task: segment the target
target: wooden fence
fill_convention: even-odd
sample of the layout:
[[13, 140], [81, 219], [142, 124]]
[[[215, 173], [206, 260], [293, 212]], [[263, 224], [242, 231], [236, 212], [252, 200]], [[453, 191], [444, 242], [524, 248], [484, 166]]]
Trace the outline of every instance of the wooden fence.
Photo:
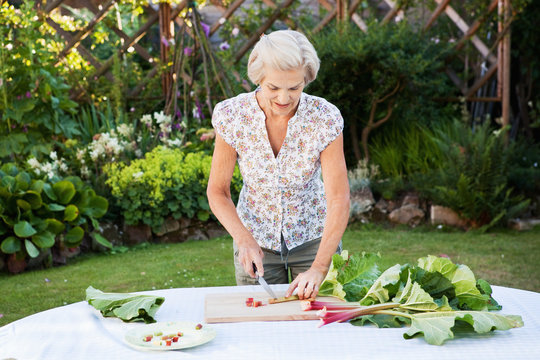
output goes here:
[[[510, 121], [510, 26], [513, 19], [510, 0], [491, 0], [486, 11], [469, 25], [452, 6], [451, 0], [433, 0], [436, 4], [435, 10], [426, 18], [423, 28], [426, 32], [441, 16], [447, 16], [461, 32], [462, 36], [456, 43], [456, 50], [464, 51], [466, 43], [471, 45], [479, 54], [481, 58], [487, 65], [487, 70], [478, 73], [472, 83], [461, 80], [454, 69], [447, 65], [446, 72], [466, 101], [482, 103], [489, 102], [500, 102], [502, 110], [502, 125], [508, 125]], [[111, 69], [115, 56], [122, 54], [131, 48], [135, 51], [152, 66], [152, 70], [148, 71], [147, 78], [155, 77], [158, 73], [158, 65], [144, 48], [138, 44], [152, 26], [159, 26], [161, 39], [173, 39], [175, 29], [187, 26], [179, 14], [189, 5], [187, 0], [181, 1], [178, 5], [172, 6], [166, 3], [159, 3], [159, 9], [147, 8], [147, 21], [130, 37], [119, 26], [111, 26], [110, 29], [123, 40], [116, 53], [104, 62], [97, 59], [80, 43], [91, 34], [95, 27], [115, 5], [115, 0], [98, 1], [94, 0], [84, 0], [76, 1], [94, 15], [92, 19], [85, 27], [74, 34], [65, 31], [48, 15], [68, 0], [52, 0], [45, 3], [39, 0], [36, 4], [42, 18], [62, 36], [65, 41], [65, 46], [59, 57], [58, 62], [62, 62], [65, 56], [75, 49], [95, 67], [94, 77], [105, 76], [112, 81]], [[351, 21], [363, 31], [367, 31], [367, 26], [360, 10], [361, 0], [317, 0], [320, 7], [326, 9], [326, 14], [311, 31], [315, 33], [329, 25], [334, 19], [338, 22]], [[261, 26], [247, 38], [235, 55], [235, 61], [240, 61], [259, 39], [260, 35], [268, 30], [294, 2], [294, 0], [284, 0], [280, 2], [269, 0], [263, 0], [264, 4], [273, 10], [271, 15], [263, 21]], [[479, 38], [477, 32], [485, 23], [489, 15], [495, 11], [498, 12], [498, 34], [494, 41]], [[387, 23], [405, 15], [400, 1], [380, 0], [380, 7], [386, 7], [387, 11], [382, 18], [381, 23]], [[235, 0], [226, 7], [221, 7], [222, 13], [221, 18], [210, 26], [210, 35], [218, 31], [222, 24], [244, 5], [247, 0]], [[479, 95], [483, 86], [496, 75], [497, 89], [495, 96]], [[164, 97], [170, 93], [173, 73], [169, 72], [163, 75], [162, 82]], [[161, 44], [160, 60], [162, 64], [168, 62], [170, 48]], [[142, 83], [130, 91], [131, 96], [138, 94], [142, 90]], [[297, 27], [293, 18], [283, 19], [292, 28]], [[76, 98], [84, 94], [81, 90], [74, 94]], [[220, 1], [213, 1], [214, 5]]]

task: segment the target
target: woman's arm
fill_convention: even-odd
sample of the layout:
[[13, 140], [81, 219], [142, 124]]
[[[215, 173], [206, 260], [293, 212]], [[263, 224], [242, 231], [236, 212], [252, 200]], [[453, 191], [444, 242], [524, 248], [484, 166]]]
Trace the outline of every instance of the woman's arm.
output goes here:
[[297, 293], [300, 299], [314, 297], [318, 294], [319, 288], [327, 273], [333, 256], [340, 242], [347, 225], [349, 216], [350, 198], [350, 192], [343, 149], [343, 134], [340, 134], [321, 154], [321, 165], [327, 203], [327, 210], [325, 223], [322, 238], [316, 257], [309, 270], [298, 275], [290, 285], [285, 296], [290, 296], [296, 287], [298, 289]]
[[211, 168], [207, 189], [207, 195], [210, 207], [213, 213], [233, 238], [237, 245], [239, 250], [239, 259], [244, 269], [250, 276], [255, 277], [252, 264], [254, 262], [260, 275], [263, 276], [264, 272], [262, 261], [264, 255], [260, 247], [255, 240], [252, 235], [243, 224], [237, 214], [236, 209], [231, 197], [230, 186], [237, 158], [237, 153], [231, 146], [224, 141], [222, 137], [216, 134], [216, 139]]

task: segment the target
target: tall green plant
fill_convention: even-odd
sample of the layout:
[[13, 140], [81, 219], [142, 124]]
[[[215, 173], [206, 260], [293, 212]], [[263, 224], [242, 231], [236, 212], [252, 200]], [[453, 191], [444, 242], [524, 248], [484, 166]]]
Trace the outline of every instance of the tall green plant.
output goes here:
[[480, 228], [486, 230], [516, 215], [528, 205], [529, 201], [519, 196], [513, 196], [512, 190], [508, 185], [508, 176], [513, 145], [506, 147], [503, 134], [504, 130], [493, 131], [487, 122], [472, 129], [466, 123], [456, 120], [447, 126], [442, 126], [435, 131], [433, 139], [442, 156], [442, 160], [438, 167], [426, 176], [417, 176], [415, 182], [417, 188], [435, 203], [452, 208], [474, 228]]

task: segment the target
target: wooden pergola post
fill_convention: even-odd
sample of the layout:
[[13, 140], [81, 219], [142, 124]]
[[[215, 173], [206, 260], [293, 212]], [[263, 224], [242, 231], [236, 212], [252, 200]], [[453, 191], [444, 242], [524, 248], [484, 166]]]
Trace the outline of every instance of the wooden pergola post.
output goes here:
[[[500, 87], [499, 85], [498, 89], [500, 93], [502, 108], [502, 127], [505, 127], [510, 124], [510, 90], [511, 82], [510, 75], [511, 57], [510, 40], [511, 30], [508, 28], [498, 46], [499, 60], [499, 70], [498, 74]], [[498, 29], [500, 33], [504, 31], [507, 24], [511, 17], [510, 0], [499, 0], [499, 16]]]
[[349, 21], [348, 20], [348, 0], [336, 0], [336, 19], [338, 24]]
[[[160, 62], [168, 68], [170, 46], [170, 42], [174, 36], [174, 24], [172, 20], [170, 3], [160, 1], [159, 8], [160, 43]], [[164, 97], [168, 99], [170, 94], [172, 83], [172, 74], [169, 70], [162, 73], [162, 89]]]

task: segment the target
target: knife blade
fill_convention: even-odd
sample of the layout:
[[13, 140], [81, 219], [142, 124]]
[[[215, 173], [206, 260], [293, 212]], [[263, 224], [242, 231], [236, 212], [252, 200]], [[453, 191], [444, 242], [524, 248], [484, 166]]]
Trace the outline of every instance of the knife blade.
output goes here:
[[255, 273], [257, 279], [259, 283], [270, 296], [275, 299], [277, 297], [271, 288], [268, 284], [263, 277], [259, 276], [257, 269], [254, 263], [253, 264], [253, 269]]

